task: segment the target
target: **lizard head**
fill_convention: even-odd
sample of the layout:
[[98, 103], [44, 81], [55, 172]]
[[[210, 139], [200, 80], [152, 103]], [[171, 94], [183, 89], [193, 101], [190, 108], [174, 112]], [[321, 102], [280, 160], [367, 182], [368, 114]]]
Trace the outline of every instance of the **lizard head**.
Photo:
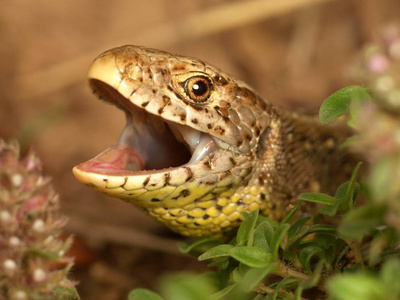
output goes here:
[[98, 156], [75, 167], [73, 171], [77, 179], [92, 189], [129, 202], [180, 234], [192, 236], [214, 235], [239, 225], [241, 219], [240, 212], [259, 209], [263, 194], [250, 189], [248, 183], [252, 176], [260, 137], [271, 121], [268, 112], [269, 105], [242, 82], [197, 59], [174, 55], [158, 50], [133, 46], [122, 46], [105, 52], [96, 58], [89, 69], [89, 85], [99, 98], [116, 105], [126, 113], [128, 123], [117, 142]]

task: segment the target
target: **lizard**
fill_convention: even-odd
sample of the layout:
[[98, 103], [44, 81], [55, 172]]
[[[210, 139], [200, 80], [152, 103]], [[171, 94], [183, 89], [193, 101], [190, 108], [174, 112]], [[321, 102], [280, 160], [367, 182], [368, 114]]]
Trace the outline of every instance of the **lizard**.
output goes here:
[[97, 97], [116, 106], [126, 113], [127, 124], [117, 142], [96, 157], [74, 167], [72, 172], [79, 181], [94, 190], [130, 203], [179, 234], [192, 237], [219, 236], [241, 224], [243, 217], [241, 213], [259, 210], [261, 214], [276, 220], [281, 220], [293, 206], [301, 192], [323, 192], [332, 191], [333, 182], [343, 174], [346, 156], [336, 147], [350, 135], [346, 126], [333, 126], [321, 125], [317, 118], [287, 111], [263, 98], [244, 82], [199, 59], [139, 46], [126, 45], [103, 52], [93, 61], [88, 72], [89, 85]]

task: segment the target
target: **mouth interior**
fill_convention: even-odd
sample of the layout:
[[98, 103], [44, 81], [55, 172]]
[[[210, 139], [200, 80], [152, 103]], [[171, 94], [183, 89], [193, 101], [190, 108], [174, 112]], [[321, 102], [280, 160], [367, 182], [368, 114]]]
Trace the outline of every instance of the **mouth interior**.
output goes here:
[[92, 79], [89, 84], [100, 98], [115, 104], [126, 113], [127, 123], [118, 141], [112, 146], [91, 160], [81, 165], [81, 169], [91, 172], [113, 174], [123, 174], [135, 172], [154, 172], [158, 170], [177, 167], [195, 163], [199, 161], [210, 153], [218, 149], [213, 137], [208, 134], [198, 131], [188, 126], [165, 120], [158, 116], [148, 113], [143, 109], [137, 107], [131, 102], [110, 86], [99, 80]]

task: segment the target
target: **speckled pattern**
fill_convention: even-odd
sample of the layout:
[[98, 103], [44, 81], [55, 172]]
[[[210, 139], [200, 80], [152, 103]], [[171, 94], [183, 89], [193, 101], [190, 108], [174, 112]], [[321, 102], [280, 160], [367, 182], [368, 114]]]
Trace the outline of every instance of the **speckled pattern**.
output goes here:
[[[94, 91], [100, 98], [113, 103], [131, 113], [133, 119], [149, 115], [165, 121], [180, 124], [210, 135], [217, 141], [218, 149], [207, 155], [199, 161], [172, 168], [167, 168], [154, 171], [139, 170], [117, 174], [104, 172], [93, 172], [83, 167], [84, 163], [74, 168], [74, 173], [78, 180], [95, 190], [131, 203], [181, 235], [193, 236], [218, 235], [239, 225], [242, 220], [240, 212], [249, 212], [258, 209], [266, 216], [279, 220], [290, 208], [302, 191], [329, 191], [328, 175], [336, 172], [344, 160], [335, 148], [348, 134], [347, 130], [336, 127], [323, 127], [314, 119], [283, 111], [260, 97], [246, 84], [197, 59], [175, 55], [154, 49], [132, 46], [122, 46], [105, 52], [95, 59], [89, 71], [89, 81]], [[209, 90], [199, 97], [187, 93], [187, 86], [193, 80], [200, 80], [209, 85]]]

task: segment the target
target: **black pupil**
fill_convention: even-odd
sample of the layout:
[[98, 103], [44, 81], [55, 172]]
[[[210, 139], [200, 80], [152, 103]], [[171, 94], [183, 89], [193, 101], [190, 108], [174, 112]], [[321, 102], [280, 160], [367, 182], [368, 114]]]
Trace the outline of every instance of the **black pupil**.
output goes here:
[[208, 84], [201, 80], [197, 80], [192, 86], [193, 93], [197, 96], [202, 96], [207, 93], [208, 89]]

